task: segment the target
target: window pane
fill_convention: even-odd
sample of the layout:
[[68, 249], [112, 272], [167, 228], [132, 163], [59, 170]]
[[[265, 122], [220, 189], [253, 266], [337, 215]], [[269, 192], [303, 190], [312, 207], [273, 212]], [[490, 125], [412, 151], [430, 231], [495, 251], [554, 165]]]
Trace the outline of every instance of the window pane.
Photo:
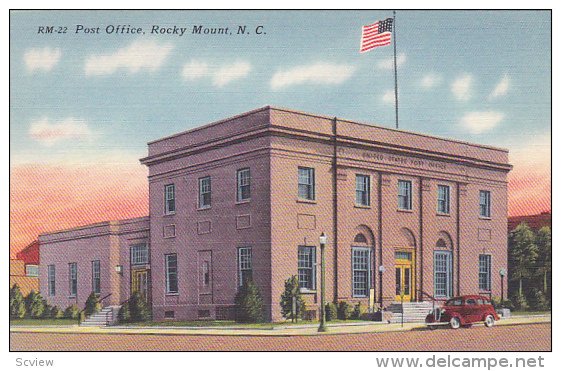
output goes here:
[[243, 170], [238, 170], [237, 175], [237, 201], [241, 201], [250, 199], [250, 169], [241, 169]]
[[366, 248], [353, 247], [352, 252], [353, 296], [356, 297], [364, 297], [368, 296], [370, 287], [371, 267], [370, 256], [370, 249]]
[[48, 265], [48, 281], [49, 295], [51, 296], [55, 296], [56, 292], [55, 279], [55, 266], [53, 265]]
[[165, 213], [167, 214], [175, 212], [175, 186], [172, 184], [165, 186]]
[[370, 177], [363, 175], [357, 175], [356, 178], [356, 200], [355, 200], [358, 205], [366, 206], [370, 206]]
[[166, 262], [166, 287], [167, 293], [178, 293], [177, 270], [177, 254], [170, 254], [165, 256]]
[[491, 291], [491, 255], [483, 254], [479, 256], [479, 289], [483, 291]]
[[209, 177], [199, 178], [199, 206], [200, 208], [205, 207], [209, 207], [211, 204], [211, 178]]
[[309, 290], [315, 290], [315, 271], [316, 267], [315, 252], [315, 247], [311, 246], [298, 246], [298, 274], [299, 284], [301, 288]]
[[398, 180], [398, 205], [399, 209], [408, 210], [412, 209], [412, 201], [411, 192], [412, 186], [410, 181]]
[[303, 199], [314, 200], [315, 198], [315, 193], [314, 189], [315, 185], [314, 176], [314, 168], [308, 168], [298, 167], [298, 197]]
[[249, 279], [253, 279], [252, 274], [252, 251], [250, 247], [243, 247], [238, 249], [238, 283], [241, 287], [245, 281]]

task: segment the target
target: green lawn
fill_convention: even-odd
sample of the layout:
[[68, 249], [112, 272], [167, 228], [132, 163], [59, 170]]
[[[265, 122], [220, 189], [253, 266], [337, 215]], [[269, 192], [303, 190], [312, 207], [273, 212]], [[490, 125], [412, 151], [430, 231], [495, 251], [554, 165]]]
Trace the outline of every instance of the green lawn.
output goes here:
[[[135, 327], [138, 326], [144, 327], [159, 326], [166, 327], [164, 326], [177, 327], [236, 327], [245, 328], [249, 327], [254, 328], [270, 329], [277, 326], [310, 325], [310, 324], [319, 325], [319, 321], [299, 321], [296, 323], [288, 322], [266, 323], [248, 323], [250, 324], [237, 323], [233, 321], [173, 321], [151, 321], [135, 323], [122, 324], [122, 325]], [[340, 320], [327, 321], [327, 325], [331, 324], [342, 323], [365, 322], [361, 320], [348, 320], [346, 321]]]
[[78, 324], [78, 320], [72, 319], [35, 319], [25, 318], [23, 319], [10, 319], [10, 325], [13, 326], [52, 326], [59, 325], [57, 326], [64, 325], [74, 325]]

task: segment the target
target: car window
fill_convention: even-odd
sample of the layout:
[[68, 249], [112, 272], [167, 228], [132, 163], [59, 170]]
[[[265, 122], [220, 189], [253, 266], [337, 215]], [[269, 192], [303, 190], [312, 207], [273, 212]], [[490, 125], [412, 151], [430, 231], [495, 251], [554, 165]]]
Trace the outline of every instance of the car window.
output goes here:
[[477, 305], [481, 305], [485, 304], [485, 301], [482, 299], [477, 299]]
[[461, 299], [451, 299], [446, 302], [447, 307], [448, 306], [460, 306], [462, 303]]
[[467, 299], [466, 301], [466, 305], [475, 305], [476, 303], [474, 299]]

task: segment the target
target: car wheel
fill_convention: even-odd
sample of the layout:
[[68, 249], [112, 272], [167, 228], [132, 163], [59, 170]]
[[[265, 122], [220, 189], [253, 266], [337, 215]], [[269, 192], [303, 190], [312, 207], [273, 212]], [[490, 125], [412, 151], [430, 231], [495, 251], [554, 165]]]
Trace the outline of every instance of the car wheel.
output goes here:
[[452, 329], [456, 329], [460, 328], [461, 325], [460, 320], [458, 317], [453, 317], [450, 321], [450, 326]]
[[494, 325], [495, 321], [494, 316], [490, 314], [485, 317], [485, 321], [484, 322], [486, 327], [492, 327]]

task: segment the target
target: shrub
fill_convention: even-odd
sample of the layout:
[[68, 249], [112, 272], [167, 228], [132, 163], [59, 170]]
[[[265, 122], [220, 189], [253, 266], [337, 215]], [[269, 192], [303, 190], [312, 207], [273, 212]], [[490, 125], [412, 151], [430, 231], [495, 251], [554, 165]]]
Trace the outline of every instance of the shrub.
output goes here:
[[245, 280], [243, 284], [239, 289], [235, 297], [236, 311], [236, 322], [245, 323], [258, 323], [263, 321], [263, 301], [258, 288], [252, 280]]
[[351, 315], [351, 319], [355, 319], [356, 320], [360, 319], [363, 312], [360, 301], [356, 304], [355, 305]]
[[80, 310], [77, 306], [76, 304], [72, 304], [65, 309], [64, 314], [64, 318], [73, 319], [79, 319], [80, 317]]
[[130, 322], [141, 322], [150, 320], [151, 314], [147, 302], [144, 296], [138, 292], [134, 292], [130, 298], [128, 302], [128, 306], [130, 315]]
[[530, 307], [535, 310], [539, 310], [542, 311], [550, 309], [550, 307], [546, 296], [543, 291], [534, 288], [530, 292]]
[[341, 320], [347, 320], [350, 318], [352, 310], [350, 304], [345, 301], [340, 301], [338, 305], [337, 312], [337, 318]]
[[118, 318], [119, 322], [123, 323], [130, 322], [131, 320], [129, 305], [128, 303], [124, 303], [119, 310], [118, 314]]
[[89, 316], [102, 310], [102, 305], [99, 299], [99, 295], [98, 295], [93, 292], [88, 296], [85, 305], [84, 313], [85, 311], [85, 316]]
[[43, 300], [43, 303], [44, 309], [42, 317], [45, 318], [53, 318], [52, 315], [52, 311], [53, 307], [49, 304], [48, 304], [46, 300]]
[[528, 309], [528, 306], [526, 298], [522, 292], [522, 294], [517, 292], [513, 295], [512, 300], [513, 305], [515, 310], [524, 311]]
[[[305, 303], [300, 292], [299, 284], [297, 276], [292, 276], [285, 281], [285, 289], [281, 296], [280, 307], [281, 305], [281, 313], [284, 318], [289, 319], [296, 320], [302, 317], [306, 310]], [[295, 302], [296, 306], [294, 314], [293, 312], [293, 299]]]
[[59, 319], [64, 317], [64, 313], [60, 308], [55, 305], [51, 309], [50, 317], [55, 319]]
[[336, 318], [337, 312], [337, 308], [335, 304], [336, 303], [329, 302], [325, 304], [326, 317], [326, 321], [331, 321]]
[[34, 318], [42, 318], [45, 308], [44, 301], [40, 294], [32, 290], [25, 299], [26, 312], [29, 317]]
[[24, 298], [18, 285], [14, 284], [10, 291], [9, 297], [10, 313], [10, 318], [15, 318], [17, 319], [25, 317], [26, 310]]

